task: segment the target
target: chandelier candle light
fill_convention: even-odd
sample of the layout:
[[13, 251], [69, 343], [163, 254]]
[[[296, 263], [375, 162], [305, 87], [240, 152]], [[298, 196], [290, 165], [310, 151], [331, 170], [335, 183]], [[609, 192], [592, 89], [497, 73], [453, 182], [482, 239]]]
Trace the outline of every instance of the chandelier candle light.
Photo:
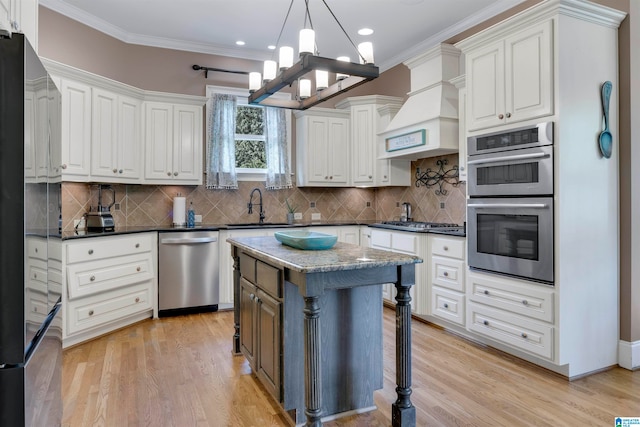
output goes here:
[[[279, 52], [279, 65], [273, 60], [265, 61], [262, 77], [258, 72], [249, 72], [249, 103], [277, 107], [303, 110], [376, 78], [379, 76], [379, 69], [374, 63], [372, 42], [360, 43], [357, 48], [331, 10], [325, 0], [321, 0], [358, 53], [359, 63], [351, 62], [350, 57], [342, 56], [336, 59], [317, 56], [316, 51], [315, 33], [313, 28], [303, 28], [299, 34], [299, 61], [293, 64], [293, 48], [289, 46], [281, 46]], [[285, 100], [269, 97], [287, 86], [291, 86], [297, 82], [298, 91], [296, 99]], [[305, 75], [315, 70], [316, 93], [312, 93], [312, 81]], [[308, 5], [309, 0], [305, 0], [306, 9], [305, 14], [305, 24], [308, 17], [311, 22]], [[335, 82], [329, 86], [329, 73], [335, 73]], [[292, 0], [286, 17], [288, 18], [294, 0]]]

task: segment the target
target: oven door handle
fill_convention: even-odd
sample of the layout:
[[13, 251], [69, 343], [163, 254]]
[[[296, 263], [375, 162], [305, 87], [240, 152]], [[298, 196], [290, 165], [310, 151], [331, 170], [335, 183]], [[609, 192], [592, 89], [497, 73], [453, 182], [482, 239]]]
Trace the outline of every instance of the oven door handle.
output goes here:
[[520, 208], [543, 209], [547, 209], [550, 205], [543, 203], [493, 203], [483, 204], [474, 203], [466, 205], [469, 207], [474, 208], [502, 209], [500, 208]]
[[539, 152], [541, 153], [536, 153], [515, 155], [498, 157], [493, 157], [486, 159], [481, 159], [471, 160], [467, 161], [467, 164], [473, 164], [496, 163], [506, 161], [521, 160], [536, 159], [540, 158], [549, 157], [549, 153]]

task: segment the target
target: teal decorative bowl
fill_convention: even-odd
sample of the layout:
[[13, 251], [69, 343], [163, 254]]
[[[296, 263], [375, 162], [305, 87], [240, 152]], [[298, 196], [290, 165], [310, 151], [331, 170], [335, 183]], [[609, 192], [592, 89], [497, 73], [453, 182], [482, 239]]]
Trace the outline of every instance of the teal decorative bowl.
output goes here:
[[306, 250], [324, 250], [329, 249], [334, 246], [337, 241], [337, 236], [322, 233], [298, 230], [294, 230], [290, 231], [276, 232], [273, 234], [278, 241], [285, 245], [299, 249]]

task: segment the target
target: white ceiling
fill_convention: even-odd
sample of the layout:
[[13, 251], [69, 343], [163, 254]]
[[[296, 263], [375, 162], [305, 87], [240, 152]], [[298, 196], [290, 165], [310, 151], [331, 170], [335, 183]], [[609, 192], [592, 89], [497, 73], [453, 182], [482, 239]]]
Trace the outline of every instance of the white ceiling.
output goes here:
[[[270, 59], [275, 54], [266, 47], [276, 42], [292, 0], [41, 0], [39, 4], [128, 43], [176, 49], [257, 60]], [[349, 56], [355, 63], [357, 56], [356, 51], [323, 4], [327, 3], [355, 45], [364, 41], [373, 41], [376, 65], [383, 71], [417, 55], [470, 27], [518, 4], [524, 0], [308, 0], [311, 18], [315, 31], [319, 54], [326, 57]], [[297, 33], [304, 25], [304, 0], [295, 0], [278, 46], [289, 44], [297, 51]], [[360, 37], [356, 31], [363, 27], [373, 28], [375, 34]], [[245, 46], [236, 46], [236, 40], [245, 40]]]

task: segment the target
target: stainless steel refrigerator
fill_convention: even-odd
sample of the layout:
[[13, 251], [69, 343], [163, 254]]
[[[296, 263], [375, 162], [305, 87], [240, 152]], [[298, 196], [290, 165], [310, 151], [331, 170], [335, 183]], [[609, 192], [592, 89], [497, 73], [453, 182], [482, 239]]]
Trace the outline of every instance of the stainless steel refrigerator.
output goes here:
[[60, 277], [61, 266], [59, 260], [61, 233], [59, 226], [61, 215], [60, 93], [25, 37], [15, 33], [9, 38], [0, 38], [0, 426], [60, 426], [62, 413], [61, 387], [62, 337], [60, 299], [62, 287]]

